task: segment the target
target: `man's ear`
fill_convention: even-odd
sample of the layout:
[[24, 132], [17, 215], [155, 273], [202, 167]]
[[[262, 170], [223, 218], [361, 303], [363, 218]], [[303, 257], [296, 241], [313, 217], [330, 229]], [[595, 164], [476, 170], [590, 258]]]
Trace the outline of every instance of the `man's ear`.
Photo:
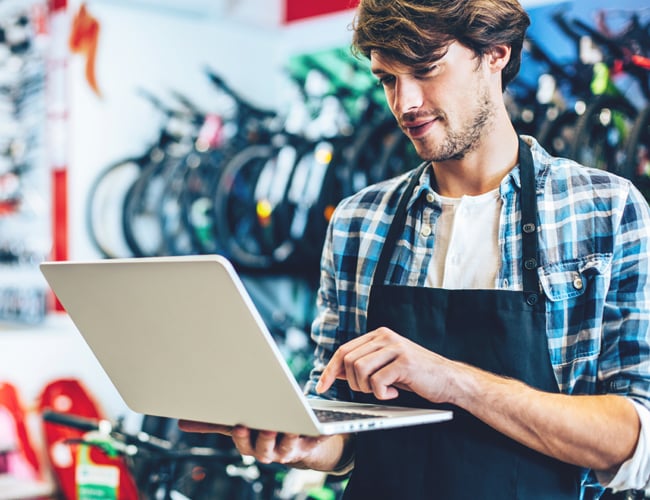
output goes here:
[[489, 50], [486, 55], [486, 61], [490, 69], [494, 73], [501, 72], [506, 66], [510, 60], [511, 52], [511, 47], [508, 45], [496, 45]]

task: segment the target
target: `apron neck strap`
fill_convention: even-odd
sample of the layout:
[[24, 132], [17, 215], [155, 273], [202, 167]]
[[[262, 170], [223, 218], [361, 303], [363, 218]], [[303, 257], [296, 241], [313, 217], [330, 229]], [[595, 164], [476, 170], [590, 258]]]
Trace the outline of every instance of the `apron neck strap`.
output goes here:
[[533, 307], [539, 300], [539, 290], [537, 269], [538, 265], [537, 256], [538, 245], [537, 232], [537, 209], [534, 168], [531, 150], [524, 140], [519, 137], [519, 158], [521, 185], [521, 214], [523, 267], [522, 276], [525, 301]]
[[385, 240], [373, 278], [373, 285], [382, 285], [386, 279], [388, 267], [393, 251], [402, 232], [405, 226], [407, 214], [406, 207], [423, 173], [432, 163], [426, 162], [417, 168], [401, 197]]
[[[524, 299], [531, 306], [535, 305], [539, 299], [537, 268], [537, 207], [535, 189], [534, 167], [530, 147], [519, 137], [519, 152], [518, 156], [522, 188], [521, 203], [522, 244], [523, 260], [522, 258]], [[373, 278], [373, 285], [381, 285], [385, 282], [390, 261], [398, 240], [402, 233], [406, 223], [407, 212], [406, 207], [423, 173], [432, 163], [427, 162], [417, 168], [401, 197], [384, 243]]]

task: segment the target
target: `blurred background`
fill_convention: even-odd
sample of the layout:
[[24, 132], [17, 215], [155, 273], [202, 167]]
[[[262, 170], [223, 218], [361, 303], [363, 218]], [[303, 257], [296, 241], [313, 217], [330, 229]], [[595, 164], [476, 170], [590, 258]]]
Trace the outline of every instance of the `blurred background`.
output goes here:
[[[381, 90], [369, 75], [366, 61], [354, 58], [349, 51], [354, 4], [347, 0], [0, 0], [0, 475], [28, 480], [49, 498], [75, 498], [81, 488], [74, 479], [85, 445], [53, 446], [66, 438], [80, 439], [88, 432], [46, 423], [41, 416], [47, 409], [117, 422], [127, 434], [142, 430], [187, 447], [171, 423], [131, 414], [48, 289], [37, 268], [41, 261], [220, 253], [232, 259], [300, 384], [307, 378], [312, 346], [308, 334], [313, 317], [320, 248], [333, 207], [343, 198], [365, 186], [415, 167], [419, 161], [388, 113]], [[506, 92], [508, 108], [519, 132], [533, 135], [551, 152], [629, 178], [650, 197], [649, 133], [650, 9], [642, 0], [577, 0], [573, 1], [521, 0], [533, 20], [523, 55], [521, 74]], [[195, 457], [182, 465], [192, 479], [184, 494], [190, 498], [303, 498], [313, 482], [323, 488], [323, 477], [296, 479], [285, 470], [267, 470], [230, 456], [219, 458], [235, 468], [227, 474], [225, 465], [210, 473], [212, 493], [199, 493]], [[172, 476], [171, 485], [180, 491], [178, 476], [150, 458], [134, 464], [90, 455], [90, 463], [113, 467], [124, 488], [133, 479], [131, 495], [137, 490], [165, 490], [151, 477]], [[331, 483], [323, 494], [339, 495], [341, 484]], [[215, 449], [230, 451], [225, 443], [208, 443]], [[5, 498], [35, 498], [14, 491]], [[223, 483], [244, 485], [231, 491]]]

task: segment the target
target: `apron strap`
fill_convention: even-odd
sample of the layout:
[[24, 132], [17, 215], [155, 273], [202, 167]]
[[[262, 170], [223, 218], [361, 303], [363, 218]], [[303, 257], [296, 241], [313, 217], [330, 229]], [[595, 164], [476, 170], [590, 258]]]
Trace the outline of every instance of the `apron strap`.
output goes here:
[[403, 231], [406, 222], [407, 212], [406, 207], [423, 173], [432, 163], [426, 162], [417, 168], [401, 197], [382, 248], [372, 281], [373, 285], [381, 285], [386, 281], [388, 267], [390, 259], [395, 248], [398, 240]]
[[[539, 290], [537, 270], [538, 265], [537, 258], [538, 243], [537, 238], [537, 209], [533, 160], [530, 147], [519, 137], [519, 162], [522, 188], [521, 192], [522, 258], [524, 301], [533, 307], [539, 301]], [[407, 214], [406, 207], [423, 173], [432, 164], [425, 161], [414, 173], [401, 197], [385, 240], [373, 278], [373, 285], [382, 285], [386, 281], [389, 263], [399, 238], [405, 226]]]
[[538, 246], [537, 231], [537, 208], [533, 160], [531, 150], [524, 140], [519, 137], [519, 156], [520, 174], [522, 187], [521, 192], [521, 214], [523, 271], [522, 278], [523, 282], [524, 298], [527, 304], [534, 306], [539, 301], [539, 287], [537, 270], [538, 266], [537, 255]]

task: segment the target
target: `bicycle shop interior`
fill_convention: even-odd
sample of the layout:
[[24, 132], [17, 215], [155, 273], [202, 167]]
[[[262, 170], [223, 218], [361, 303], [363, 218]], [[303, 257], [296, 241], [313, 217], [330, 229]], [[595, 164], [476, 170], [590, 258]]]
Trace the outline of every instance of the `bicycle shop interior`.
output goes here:
[[[337, 498], [344, 486], [321, 474], [262, 466], [235, 454], [227, 441], [181, 437], [171, 420], [139, 415], [128, 408], [42, 276], [38, 266], [45, 260], [86, 260], [221, 253], [232, 261], [298, 383], [305, 382], [313, 353], [309, 330], [314, 315], [320, 251], [329, 218], [338, 201], [369, 184], [414, 168], [418, 161], [387, 110], [366, 63], [349, 52], [353, 11], [348, 0], [309, 1], [285, 0], [0, 0], [0, 498], [72, 498], [80, 490], [74, 473], [83, 465], [114, 467], [114, 474], [126, 492], [175, 490], [185, 498], [258, 498]], [[523, 55], [521, 74], [506, 93], [512, 119], [522, 133], [534, 135], [550, 152], [613, 171], [632, 180], [650, 200], [650, 10], [644, 0], [520, 0], [533, 20]], [[91, 427], [65, 428], [42, 417], [49, 410], [110, 422], [125, 444], [147, 448], [149, 460], [126, 460], [121, 452], [91, 451], [83, 441]], [[169, 460], [169, 447], [176, 444], [218, 451], [211, 462], [191, 456]], [[137, 440], [142, 429], [160, 440], [159, 449]]]

